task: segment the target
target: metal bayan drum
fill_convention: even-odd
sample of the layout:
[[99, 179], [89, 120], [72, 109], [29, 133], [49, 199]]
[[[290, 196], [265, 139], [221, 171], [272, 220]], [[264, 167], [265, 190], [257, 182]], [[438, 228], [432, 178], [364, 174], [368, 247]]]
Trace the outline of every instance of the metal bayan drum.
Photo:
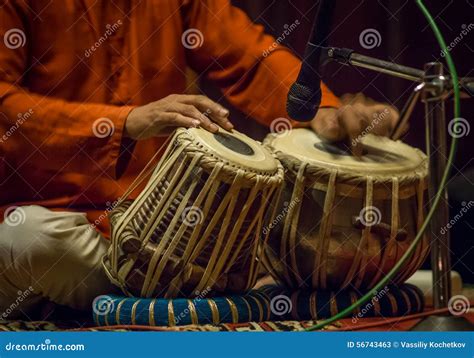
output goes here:
[[137, 199], [119, 204], [111, 214], [112, 242], [110, 251], [104, 258], [104, 266], [111, 280], [129, 295], [145, 297], [159, 297], [196, 296], [203, 292], [243, 292], [255, 284], [259, 262], [256, 258], [268, 205], [274, 200], [283, 182], [284, 169], [273, 155], [259, 143], [236, 131], [228, 132], [221, 129], [217, 135], [201, 129], [180, 129], [176, 131], [171, 143], [144, 189]]
[[[424, 221], [424, 196], [427, 173], [427, 159], [423, 153], [403, 143], [369, 135], [362, 138], [363, 154], [359, 159], [338, 147], [324, 142], [312, 131], [305, 129], [297, 129], [281, 134], [270, 134], [263, 143], [272, 149], [285, 167], [286, 174], [285, 185], [275, 218], [270, 224], [270, 236], [263, 255], [264, 264], [274, 277], [291, 287], [327, 289], [341, 289], [349, 286], [364, 289], [372, 288], [395, 264], [406, 251]], [[394, 283], [403, 282], [417, 270], [426, 258], [429, 250], [428, 240], [425, 236], [416, 251], [394, 279]]]

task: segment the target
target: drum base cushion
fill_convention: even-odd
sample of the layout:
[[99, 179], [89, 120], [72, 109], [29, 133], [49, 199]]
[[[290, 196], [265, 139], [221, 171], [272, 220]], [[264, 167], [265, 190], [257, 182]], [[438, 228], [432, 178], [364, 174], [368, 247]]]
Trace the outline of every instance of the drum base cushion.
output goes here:
[[[211, 324], [293, 320], [303, 320], [327, 318], [346, 308], [364, 293], [347, 290], [337, 292], [300, 290], [291, 292], [284, 288], [274, 285], [251, 291], [246, 294], [221, 297], [185, 299], [186, 298], [168, 299], [161, 298], [153, 299], [148, 299], [111, 295], [103, 295], [96, 298], [93, 303], [93, 313], [96, 324], [100, 326], [119, 325], [178, 326], [193, 324]], [[354, 312], [352, 317], [353, 321], [368, 317], [392, 317], [418, 313], [424, 310], [424, 300], [422, 292], [415, 286], [407, 284], [401, 285], [389, 285], [379, 292], [367, 303]]]

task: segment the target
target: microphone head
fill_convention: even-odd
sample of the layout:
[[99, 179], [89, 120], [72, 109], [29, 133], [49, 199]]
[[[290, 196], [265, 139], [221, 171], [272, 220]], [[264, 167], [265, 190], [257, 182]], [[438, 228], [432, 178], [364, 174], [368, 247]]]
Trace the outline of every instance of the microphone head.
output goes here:
[[287, 114], [293, 119], [297, 121], [304, 122], [311, 121], [315, 117], [321, 102], [322, 93], [319, 85], [316, 89], [301, 84], [295, 81], [288, 92], [287, 101]]

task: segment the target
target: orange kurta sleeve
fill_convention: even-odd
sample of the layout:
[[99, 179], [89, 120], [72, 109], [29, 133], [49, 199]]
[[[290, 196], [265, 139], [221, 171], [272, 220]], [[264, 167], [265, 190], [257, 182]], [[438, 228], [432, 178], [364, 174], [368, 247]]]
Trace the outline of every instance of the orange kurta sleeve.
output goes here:
[[4, 157], [19, 164], [27, 160], [29, 164], [45, 170], [71, 172], [100, 176], [105, 172], [115, 177], [119, 159], [125, 120], [132, 107], [122, 107], [110, 105], [72, 102], [57, 98], [47, 97], [32, 93], [22, 86], [28, 75], [29, 65], [27, 59], [28, 49], [35, 44], [29, 43], [28, 31], [22, 20], [27, 10], [21, 1], [8, 1], [3, 4], [0, 13], [0, 38], [5, 40], [0, 42], [0, 132], [4, 133], [0, 140], [0, 144]]
[[[189, 63], [199, 72], [205, 72], [208, 78], [213, 81], [222, 89], [225, 96], [231, 103], [260, 122], [267, 125], [277, 117], [288, 117], [286, 110], [286, 99], [289, 88], [296, 78], [302, 62], [288, 49], [281, 45], [272, 37], [265, 34], [262, 26], [253, 24], [244, 12], [230, 4], [229, 0], [201, 0], [188, 2], [185, 16], [188, 29], [196, 29], [202, 33], [202, 43], [197, 47], [188, 49]], [[339, 106], [339, 99], [322, 83], [322, 106]]]

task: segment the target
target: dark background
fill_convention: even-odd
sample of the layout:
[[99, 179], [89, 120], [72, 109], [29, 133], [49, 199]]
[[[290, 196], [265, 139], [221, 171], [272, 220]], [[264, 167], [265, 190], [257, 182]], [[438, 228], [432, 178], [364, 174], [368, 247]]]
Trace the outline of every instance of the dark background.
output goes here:
[[[445, 63], [435, 38], [424, 17], [413, 0], [344, 0], [338, 2], [329, 45], [352, 48], [359, 53], [422, 69], [425, 62], [440, 61]], [[234, 0], [233, 3], [244, 10], [254, 21], [265, 26], [267, 33], [280, 37], [286, 25], [299, 20], [301, 24], [287, 38], [284, 44], [302, 56], [319, 1], [309, 0]], [[378, 101], [391, 103], [401, 110], [414, 85], [409, 81], [379, 74], [366, 70], [333, 64], [327, 67], [324, 81], [337, 94], [361, 92]], [[474, 191], [473, 128], [470, 135], [459, 140], [458, 154], [454, 166], [450, 183], [450, 211], [453, 216], [460, 211], [463, 202], [474, 200]], [[425, 4], [429, 9], [442, 31], [444, 38], [448, 44], [460, 35], [463, 26], [474, 22], [474, 0], [426, 0]], [[473, 266], [474, 258], [474, 212], [469, 212], [452, 230], [452, 247], [454, 268], [462, 273], [464, 281], [474, 282]], [[460, 76], [474, 76], [474, 30], [471, 30], [451, 52]], [[423, 104], [419, 103], [410, 121], [410, 129], [403, 139], [406, 143], [425, 150], [424, 114]], [[267, 130], [234, 110], [232, 117], [238, 128], [243, 128], [256, 139], [262, 139]], [[380, 46], [369, 50], [362, 47], [359, 42], [359, 33], [368, 28], [376, 29], [380, 34], [382, 40]], [[464, 99], [462, 103], [461, 116], [471, 122], [473, 127], [474, 99]], [[216, 89], [209, 84], [203, 84], [203, 88], [211, 97], [216, 95]], [[447, 106], [447, 121], [453, 119], [453, 106], [451, 102]]]

